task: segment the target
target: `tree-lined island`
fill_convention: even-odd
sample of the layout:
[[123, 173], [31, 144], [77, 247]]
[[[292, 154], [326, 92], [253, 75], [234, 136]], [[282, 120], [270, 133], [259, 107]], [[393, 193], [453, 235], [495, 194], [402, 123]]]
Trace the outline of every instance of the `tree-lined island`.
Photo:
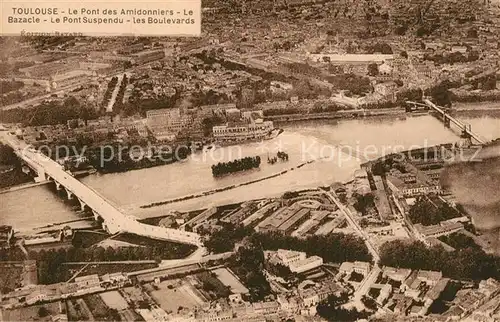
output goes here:
[[228, 174], [256, 168], [259, 168], [261, 161], [260, 156], [254, 157], [247, 157], [227, 162], [221, 162], [211, 167], [213, 176], [218, 177]]

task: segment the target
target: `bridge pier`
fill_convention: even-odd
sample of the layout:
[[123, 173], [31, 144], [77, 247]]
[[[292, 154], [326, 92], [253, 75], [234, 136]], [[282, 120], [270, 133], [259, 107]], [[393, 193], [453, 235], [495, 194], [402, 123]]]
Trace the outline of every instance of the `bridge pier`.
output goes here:
[[35, 170], [37, 174], [37, 177], [34, 178], [36, 183], [44, 182], [48, 180], [47, 177], [45, 170], [41, 167], [40, 166], [35, 169]]
[[68, 200], [72, 200], [74, 195], [73, 194], [73, 193], [66, 188], [65, 187], [65, 192], [66, 190]]
[[56, 187], [56, 189], [59, 191], [63, 189], [61, 184], [59, 182], [55, 181], [54, 180]]
[[445, 127], [450, 128], [451, 126], [451, 121], [449, 117], [445, 114], [443, 114], [443, 122], [445, 126]]
[[469, 132], [465, 129], [463, 130], [462, 131], [461, 137], [462, 141], [462, 146], [467, 147], [473, 146], [472, 145], [472, 137]]
[[48, 179], [46, 179], [45, 172], [41, 173], [38, 173], [38, 176], [34, 178], [34, 179], [36, 183], [44, 182]]
[[86, 206], [87, 206], [85, 202], [84, 202], [80, 199], [78, 199], [79, 202], [81, 207], [81, 211], [84, 211]]
[[92, 212], [93, 212], [94, 217], [95, 221], [98, 221], [99, 217], [100, 217], [98, 213], [97, 212], [93, 210]]

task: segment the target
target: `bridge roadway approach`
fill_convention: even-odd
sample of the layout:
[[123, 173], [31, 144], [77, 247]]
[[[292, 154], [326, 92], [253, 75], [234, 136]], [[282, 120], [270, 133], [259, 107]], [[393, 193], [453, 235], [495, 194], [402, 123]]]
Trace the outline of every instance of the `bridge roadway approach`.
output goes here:
[[411, 101], [405, 102], [414, 106], [420, 106], [431, 109], [439, 113], [443, 119], [445, 126], [449, 127], [451, 122], [452, 123], [459, 127], [462, 132], [462, 135], [468, 138], [472, 138], [482, 145], [489, 143], [479, 135], [477, 133], [473, 132], [471, 127], [469, 124], [465, 124], [459, 120], [453, 117], [449, 114], [441, 107], [439, 107], [432, 102], [428, 99], [424, 99], [424, 104]]
[[141, 223], [134, 218], [123, 213], [119, 210], [107, 199], [66, 172], [61, 165], [43, 154], [37, 151], [23, 141], [18, 140], [15, 136], [5, 131], [0, 131], [0, 140], [3, 141], [13, 148], [17, 156], [37, 174], [36, 182], [51, 181], [55, 183], [58, 190], [65, 190], [69, 199], [77, 198], [83, 211], [87, 207], [91, 209], [97, 221], [100, 217], [103, 222], [103, 227], [109, 234], [115, 234], [120, 232], [131, 233], [152, 238], [165, 240], [202, 246], [201, 236], [195, 233], [149, 225]]

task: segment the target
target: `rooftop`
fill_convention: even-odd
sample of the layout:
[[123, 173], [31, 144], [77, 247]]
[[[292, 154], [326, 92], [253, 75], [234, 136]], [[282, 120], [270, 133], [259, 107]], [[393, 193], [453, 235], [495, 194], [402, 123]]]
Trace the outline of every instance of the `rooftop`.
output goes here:
[[278, 257], [283, 260], [290, 259], [291, 259], [298, 256], [304, 255], [306, 253], [295, 251], [282, 249], [278, 249], [277, 254]]

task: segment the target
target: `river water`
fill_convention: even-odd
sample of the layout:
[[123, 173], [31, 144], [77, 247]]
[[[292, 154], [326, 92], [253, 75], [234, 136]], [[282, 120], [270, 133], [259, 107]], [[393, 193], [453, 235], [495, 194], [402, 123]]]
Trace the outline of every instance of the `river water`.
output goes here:
[[[283, 126], [285, 132], [276, 139], [260, 143], [246, 144], [240, 147], [225, 147], [194, 155], [184, 162], [170, 165], [115, 174], [95, 175], [83, 178], [83, 182], [93, 188], [113, 202], [126, 213], [142, 218], [164, 215], [173, 210], [185, 211], [258, 198], [278, 196], [287, 191], [328, 185], [336, 181], [348, 181], [363, 160], [396, 151], [458, 141], [459, 137], [430, 115], [403, 118], [386, 117], [356, 120], [302, 122]], [[0, 224], [7, 224], [24, 229], [42, 226], [51, 223], [77, 219], [79, 215], [47, 186], [40, 186], [0, 195]], [[216, 179], [212, 176], [210, 167], [218, 162], [256, 155], [261, 156], [262, 161], [260, 169]], [[203, 197], [145, 209], [140, 206], [220, 188], [269, 176], [291, 168], [296, 169], [281, 176]], [[500, 138], [500, 117], [476, 117], [467, 115], [459, 118], [464, 122], [471, 124], [474, 130], [487, 139]], [[267, 156], [275, 156], [278, 150], [289, 153], [289, 161], [271, 165], [267, 163]], [[298, 165], [311, 160], [317, 160], [298, 169]]]

